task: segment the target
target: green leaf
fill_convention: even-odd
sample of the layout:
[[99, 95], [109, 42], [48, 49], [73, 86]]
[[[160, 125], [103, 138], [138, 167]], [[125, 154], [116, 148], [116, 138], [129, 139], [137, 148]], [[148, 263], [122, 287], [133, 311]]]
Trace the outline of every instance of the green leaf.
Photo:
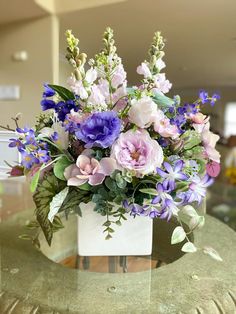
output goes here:
[[66, 185], [66, 183], [65, 182], [58, 179], [51, 173], [47, 173], [40, 184], [39, 183], [33, 197], [36, 207], [36, 217], [39, 224], [42, 229], [46, 239], [49, 245], [51, 245], [51, 243], [53, 235], [53, 226], [49, 220], [48, 219], [48, 214], [50, 210], [50, 204], [54, 196], [64, 189]]
[[190, 205], [187, 205], [183, 207], [181, 211], [182, 213], [188, 215], [186, 216], [194, 217], [198, 216], [198, 214], [194, 208], [194, 207]]
[[31, 180], [30, 186], [30, 190], [33, 194], [34, 193], [37, 187], [40, 175], [40, 168], [34, 175]]
[[184, 230], [181, 226], [179, 226], [175, 228], [172, 234], [171, 240], [171, 244], [174, 244], [182, 242], [185, 239], [186, 235], [186, 234]]
[[199, 215], [192, 217], [189, 223], [189, 227], [192, 229], [200, 229], [202, 226], [203, 228], [203, 226], [205, 222], [205, 217], [203, 216], [197, 216]]
[[55, 215], [57, 214], [65, 199], [69, 191], [69, 187], [65, 187], [64, 189], [54, 196], [51, 202], [50, 203], [50, 210], [48, 214], [48, 218], [51, 223], [53, 223]]
[[24, 240], [32, 240], [32, 236], [31, 236], [27, 234], [21, 234], [23, 235], [19, 235], [18, 238]]
[[107, 177], [105, 181], [105, 184], [109, 190], [114, 191], [117, 189], [117, 186], [116, 182], [109, 177]]
[[149, 194], [150, 195], [157, 196], [158, 194], [157, 190], [152, 188], [148, 188], [144, 189], [140, 189], [139, 191], [142, 193]]
[[87, 191], [91, 190], [91, 185], [87, 184], [89, 183], [85, 183], [83, 184], [79, 186], [78, 185], [78, 189], [85, 191]]
[[62, 99], [66, 101], [67, 100], [71, 100], [75, 99], [75, 95], [69, 90], [63, 87], [62, 86], [49, 84], [48, 86], [52, 88], [53, 90], [57, 92], [57, 93]]
[[174, 104], [174, 100], [164, 95], [158, 94], [157, 93], [152, 97], [156, 103], [162, 107], [169, 107], [173, 105]]
[[216, 260], [222, 262], [223, 260], [217, 251], [211, 247], [204, 247], [203, 250], [203, 252], [211, 257]]
[[64, 228], [64, 227], [59, 216], [55, 216], [53, 222], [53, 227], [52, 225], [53, 231], [54, 232], [56, 232], [63, 228]]
[[189, 150], [201, 143], [201, 139], [200, 134], [193, 130], [187, 130], [181, 137], [184, 141], [184, 148], [185, 150]]
[[69, 159], [65, 156], [62, 156], [54, 165], [53, 170], [54, 174], [58, 179], [62, 180], [66, 180], [64, 176], [64, 172], [65, 168], [67, 168], [70, 164], [71, 166], [72, 162], [68, 160]]
[[195, 246], [192, 242], [186, 242], [183, 246], [181, 250], [184, 252], [189, 253], [193, 253], [197, 251], [197, 248]]
[[59, 212], [65, 211], [65, 214], [67, 218], [71, 210], [79, 214], [81, 214], [81, 210], [79, 207], [80, 203], [84, 202], [85, 203], [89, 202], [91, 199], [91, 195], [89, 192], [80, 190], [78, 188], [70, 187], [69, 186], [69, 191], [66, 197], [59, 210]]

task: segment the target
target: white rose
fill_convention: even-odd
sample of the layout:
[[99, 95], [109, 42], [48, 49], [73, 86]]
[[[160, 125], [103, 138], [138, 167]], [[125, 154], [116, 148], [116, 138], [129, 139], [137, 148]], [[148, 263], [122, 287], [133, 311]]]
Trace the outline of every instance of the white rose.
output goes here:
[[150, 126], [153, 122], [157, 113], [157, 105], [150, 97], [146, 96], [138, 100], [133, 99], [131, 102], [131, 107], [128, 114], [129, 116], [129, 121], [141, 128], [146, 128]]

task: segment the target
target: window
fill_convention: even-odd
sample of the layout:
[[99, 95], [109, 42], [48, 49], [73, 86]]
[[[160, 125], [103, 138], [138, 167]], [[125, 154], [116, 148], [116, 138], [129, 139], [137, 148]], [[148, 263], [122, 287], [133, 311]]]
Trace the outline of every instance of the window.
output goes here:
[[232, 135], [236, 135], [236, 102], [231, 102], [233, 103], [228, 103], [226, 106], [225, 116], [224, 133], [225, 137], [228, 137]]

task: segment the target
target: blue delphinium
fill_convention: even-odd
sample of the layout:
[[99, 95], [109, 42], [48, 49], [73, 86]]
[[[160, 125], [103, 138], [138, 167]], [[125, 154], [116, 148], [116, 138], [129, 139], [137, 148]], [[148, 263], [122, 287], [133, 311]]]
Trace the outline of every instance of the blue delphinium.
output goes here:
[[45, 98], [43, 100], [42, 98], [41, 105], [41, 109], [44, 111], [51, 109], [55, 109], [56, 104], [53, 100]]
[[116, 112], [112, 111], [108, 111], [106, 112], [98, 112], [93, 114], [89, 117], [80, 125], [80, 129], [75, 133], [77, 138], [85, 143], [85, 147], [88, 148], [95, 147], [99, 147], [106, 148], [111, 146], [120, 134], [121, 126], [121, 121], [118, 117]]
[[199, 94], [199, 98], [202, 103], [202, 104], [209, 103], [212, 105], [210, 106], [214, 106], [216, 101], [220, 99], [220, 95], [216, 93], [215, 93], [210, 97], [208, 93], [204, 90], [200, 90]]
[[65, 119], [67, 114], [69, 114], [72, 109], [76, 112], [78, 111], [78, 105], [77, 107], [74, 100], [68, 100], [66, 101], [60, 101], [60, 102], [56, 104], [55, 109], [58, 115], [58, 119], [63, 122]]
[[51, 97], [55, 95], [57, 93], [50, 87], [49, 87], [47, 83], [44, 84], [44, 88], [43, 97], [47, 98], [45, 97]]

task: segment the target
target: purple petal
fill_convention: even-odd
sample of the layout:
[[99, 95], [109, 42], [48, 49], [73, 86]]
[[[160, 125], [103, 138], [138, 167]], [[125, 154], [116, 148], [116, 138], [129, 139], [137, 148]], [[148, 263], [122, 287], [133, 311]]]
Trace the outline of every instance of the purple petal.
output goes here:
[[165, 162], [163, 164], [165, 168], [169, 173], [173, 171], [173, 169], [169, 163]]
[[184, 164], [183, 160], [180, 160], [176, 162], [174, 168], [175, 173], [180, 171], [181, 170], [182, 170]]
[[105, 176], [109, 176], [117, 169], [116, 160], [112, 158], [106, 157], [100, 160], [101, 171], [99, 171], [105, 175]]
[[154, 197], [151, 203], [154, 204], [155, 204], [159, 203], [161, 199], [160, 196], [155, 196], [157, 197]]
[[75, 177], [70, 178], [67, 182], [67, 185], [70, 186], [78, 186], [83, 184], [87, 182], [87, 179], [82, 179], [82, 180]]
[[176, 179], [182, 180], [186, 180], [190, 177], [189, 176], [183, 173], [177, 173], [175, 176]]
[[166, 177], [167, 175], [168, 174], [161, 169], [157, 167], [156, 170], [157, 173], [162, 177]]
[[102, 183], [105, 177], [105, 175], [101, 173], [95, 173], [95, 174], [90, 176], [89, 179], [89, 184], [95, 186], [93, 185], [98, 185]]

